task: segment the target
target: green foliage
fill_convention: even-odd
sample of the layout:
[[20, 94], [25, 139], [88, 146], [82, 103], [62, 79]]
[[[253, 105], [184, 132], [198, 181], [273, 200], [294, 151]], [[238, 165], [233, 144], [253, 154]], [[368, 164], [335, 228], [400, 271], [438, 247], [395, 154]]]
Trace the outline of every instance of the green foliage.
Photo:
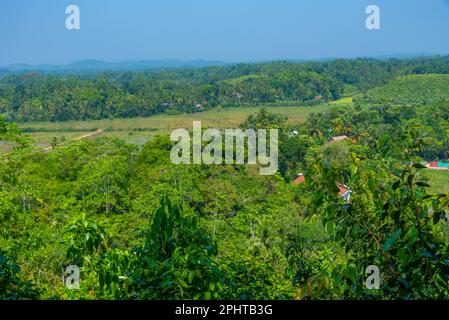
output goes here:
[[220, 67], [139, 72], [112, 72], [105, 74], [40, 75], [35, 73], [5, 76], [0, 81], [0, 114], [4, 114], [11, 121], [57, 121], [99, 119], [114, 117], [125, 117], [148, 116], [164, 113], [175, 114], [181, 112], [196, 112], [196, 104], [201, 103], [206, 110], [220, 106], [231, 106], [252, 105], [273, 102], [298, 102], [313, 105], [326, 101], [339, 99], [345, 91], [353, 94], [354, 88], [362, 92], [385, 83], [403, 74], [449, 73], [448, 56], [400, 60], [394, 59], [390, 60], [358, 59], [350, 60], [338, 59], [333, 61], [300, 63], [280, 62], [257, 64], [243, 64]]
[[107, 248], [107, 232], [105, 227], [91, 219], [87, 218], [85, 213], [82, 213], [79, 217], [74, 220], [70, 225], [66, 227], [65, 232], [67, 236], [68, 248], [66, 255], [70, 262], [74, 263], [83, 264], [83, 257], [94, 257]]
[[31, 282], [24, 281], [20, 279], [19, 275], [20, 271], [20, 267], [15, 262], [11, 262], [4, 251], [0, 250], [0, 300], [32, 299], [38, 298], [38, 294]]
[[[421, 181], [419, 171], [426, 167], [418, 163], [411, 165], [402, 165], [394, 160], [367, 159], [363, 160], [352, 154], [350, 174], [343, 180], [340, 171], [328, 166], [324, 161], [317, 161], [313, 167], [314, 180], [312, 184], [314, 191], [312, 211], [322, 217], [323, 223], [332, 236], [345, 250], [349, 260], [339, 269], [337, 278], [345, 297], [359, 297], [368, 298], [372, 295], [364, 286], [364, 269], [371, 265], [379, 266], [382, 272], [382, 297], [390, 299], [398, 298], [409, 299], [448, 299], [449, 265], [445, 262], [448, 252], [448, 245], [443, 236], [441, 220], [447, 212], [448, 195], [433, 195], [426, 192], [427, 184]], [[337, 195], [338, 191], [335, 187], [335, 181], [345, 181], [352, 189], [353, 193], [350, 204], [345, 204]], [[409, 149], [413, 148], [416, 135], [411, 129], [403, 141], [390, 145], [389, 148], [401, 148], [403, 144]], [[347, 276], [347, 269], [351, 270], [351, 276]], [[412, 157], [406, 156], [410, 162]]]
[[17, 147], [22, 148], [27, 146], [28, 144], [28, 139], [22, 136], [19, 128], [17, 124], [13, 123], [8, 123], [6, 122], [4, 116], [0, 115], [0, 141], [10, 141], [15, 143], [14, 147], [17, 148]]
[[[29, 148], [12, 148], [0, 161], [0, 281], [0, 298], [7, 299], [427, 299], [447, 299], [449, 274], [448, 256], [449, 230], [447, 223], [449, 183], [444, 172], [429, 173], [423, 162], [449, 159], [449, 106], [445, 100], [429, 100], [419, 87], [431, 90], [431, 85], [422, 83], [422, 76], [401, 78], [389, 86], [404, 80], [416, 82], [416, 97], [414, 105], [392, 105], [385, 103], [369, 106], [359, 103], [312, 114], [304, 125], [293, 124], [283, 117], [263, 110], [242, 122], [241, 128], [279, 128], [280, 172], [273, 176], [260, 176], [257, 166], [217, 165], [176, 166], [170, 162], [171, 141], [167, 135], [157, 136], [140, 148], [113, 138], [77, 141], [55, 141], [57, 148], [43, 152]], [[312, 104], [341, 96], [343, 86], [347, 92], [363, 91], [385, 83], [401, 75], [437, 72], [448, 73], [446, 57], [382, 61], [362, 59], [300, 64], [282, 63], [232, 66], [221, 68], [68, 77], [23, 75], [3, 78], [0, 82], [0, 109], [19, 119], [67, 120], [156, 114], [168, 110], [194, 112], [193, 106], [200, 102], [208, 109], [217, 105], [256, 104], [267, 100], [286, 105], [291, 98]], [[78, 264], [81, 272], [80, 291], [67, 290], [61, 280], [61, 269], [68, 264]], [[21, 146], [22, 137], [16, 125], [0, 120], [0, 139]], [[365, 268], [371, 265], [379, 266], [382, 274], [381, 290], [367, 290]], [[346, 185], [352, 191], [350, 200], [343, 200], [337, 183]], [[302, 171], [306, 180], [297, 186], [290, 183]], [[345, 141], [334, 142], [329, 138], [346, 134]], [[438, 93], [446, 94], [437, 80]]]
[[449, 86], [449, 75], [445, 74], [428, 74], [426, 75], [409, 75], [398, 78], [383, 86], [371, 89], [363, 99], [363, 101], [370, 103], [389, 103], [397, 105], [430, 104], [433, 102], [444, 101], [449, 101], [449, 93], [447, 89]]
[[335, 299], [339, 298], [338, 286], [334, 283], [334, 271], [338, 266], [338, 262], [342, 263], [343, 259], [334, 260], [337, 253], [325, 247], [321, 248], [315, 246], [309, 241], [299, 234], [290, 234], [285, 250], [285, 254], [288, 262], [287, 274], [292, 278], [292, 282], [297, 288], [295, 299]]
[[270, 263], [259, 257], [237, 256], [225, 256], [220, 263], [220, 270], [224, 279], [224, 286], [223, 299], [251, 300], [271, 300], [288, 299], [292, 298], [293, 294], [289, 281], [284, 277], [282, 273], [278, 273]]
[[150, 227], [144, 234], [144, 245], [134, 247], [129, 253], [115, 251], [109, 252], [99, 259], [98, 265], [99, 283], [101, 291], [107, 290], [114, 293], [116, 297], [131, 297], [141, 299], [208, 299], [220, 297], [221, 285], [218, 281], [218, 271], [214, 257], [217, 252], [216, 244], [208, 234], [199, 227], [195, 217], [185, 213], [179, 205], [174, 204], [165, 196], [161, 201], [159, 208], [155, 210]]
[[126, 195], [126, 190], [128, 186], [129, 176], [129, 170], [126, 164], [126, 157], [119, 155], [105, 155], [86, 164], [80, 173], [80, 178], [81, 182], [77, 189], [77, 196], [83, 204], [85, 210], [108, 214], [124, 212], [129, 207], [129, 202]]
[[262, 129], [281, 129], [285, 127], [287, 120], [287, 118], [276, 114], [270, 113], [263, 107], [258, 114], [253, 115], [249, 115], [248, 119], [240, 127], [246, 128], [250, 128], [255, 130]]

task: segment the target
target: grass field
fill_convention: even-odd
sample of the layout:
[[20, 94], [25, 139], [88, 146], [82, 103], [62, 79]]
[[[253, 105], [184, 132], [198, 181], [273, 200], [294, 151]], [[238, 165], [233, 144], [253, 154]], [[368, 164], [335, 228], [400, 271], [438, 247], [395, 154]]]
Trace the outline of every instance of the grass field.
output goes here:
[[[33, 131], [24, 133], [30, 137], [40, 146], [44, 147], [49, 145], [54, 137], [59, 137], [63, 136], [68, 140], [84, 135], [89, 131], [95, 131], [98, 129], [105, 130], [94, 137], [105, 136], [121, 138], [128, 142], [140, 145], [145, 143], [157, 134], [168, 133], [172, 130], [178, 128], [192, 128], [192, 121], [202, 121], [203, 127], [226, 128], [235, 128], [241, 123], [245, 121], [248, 115], [259, 112], [262, 107], [251, 107], [219, 108], [200, 113], [175, 115], [159, 115], [151, 117], [143, 117], [120, 119], [112, 119], [81, 121], [53, 122], [34, 122], [19, 125], [24, 131]], [[264, 106], [268, 111], [286, 116], [291, 123], [304, 123], [310, 113], [327, 110], [336, 106], [328, 105], [310, 106], [309, 107], [301, 106]]]
[[449, 192], [449, 170], [426, 170], [425, 172], [425, 176], [429, 178], [429, 183], [431, 186], [430, 191], [434, 193], [445, 193]]
[[332, 101], [328, 104], [336, 106], [339, 105], [353, 105], [353, 98], [352, 96], [350, 97], [344, 97], [340, 99], [333, 101]]

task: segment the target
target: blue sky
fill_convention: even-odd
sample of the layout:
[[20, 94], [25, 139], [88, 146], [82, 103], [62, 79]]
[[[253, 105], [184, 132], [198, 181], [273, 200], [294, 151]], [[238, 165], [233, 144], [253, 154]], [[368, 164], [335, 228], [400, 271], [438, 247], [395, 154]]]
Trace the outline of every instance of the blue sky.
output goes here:
[[[97, 59], [110, 61], [166, 59], [166, 58], [219, 60], [231, 62], [285, 59], [311, 59], [334, 57], [374, 56], [407, 53], [449, 53], [449, 0], [220, 0], [0, 0], [0, 66], [16, 63], [43, 64], [63, 64], [85, 59]], [[371, 32], [365, 28], [365, 8], [373, 3], [381, 8], [381, 30]], [[81, 13], [81, 30], [69, 31], [65, 28], [65, 8], [71, 4], [79, 5]]]

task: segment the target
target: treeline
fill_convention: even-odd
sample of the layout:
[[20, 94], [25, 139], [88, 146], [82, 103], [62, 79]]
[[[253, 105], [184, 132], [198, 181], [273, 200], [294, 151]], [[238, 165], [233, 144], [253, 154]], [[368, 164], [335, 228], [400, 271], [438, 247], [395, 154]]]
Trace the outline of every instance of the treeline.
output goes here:
[[438, 73], [449, 73], [449, 56], [444, 57], [422, 58], [403, 60], [394, 59], [388, 60], [363, 59], [297, 63], [289, 62], [280, 62], [256, 64], [243, 64], [220, 67], [211, 67], [195, 69], [159, 70], [136, 72], [108, 72], [100, 74], [82, 75], [78, 74], [64, 75], [30, 73], [6, 76], [0, 80], [0, 114], [10, 121], [57, 121], [98, 119], [114, 117], [124, 117], [147, 116], [171, 111], [194, 112], [221, 106], [253, 105], [275, 102], [295, 102], [309, 104], [338, 99], [343, 95], [364, 92], [369, 89], [386, 83], [400, 75], [409, 74]]

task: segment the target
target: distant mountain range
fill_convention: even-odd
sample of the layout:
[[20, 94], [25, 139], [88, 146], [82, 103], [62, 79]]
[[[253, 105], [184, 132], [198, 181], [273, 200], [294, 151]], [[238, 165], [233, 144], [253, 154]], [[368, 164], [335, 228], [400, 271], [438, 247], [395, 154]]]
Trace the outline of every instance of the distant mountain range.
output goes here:
[[[215, 66], [224, 66], [234, 64], [216, 60], [203, 60], [199, 59], [186, 61], [177, 59], [161, 59], [159, 60], [125, 61], [119, 62], [108, 62], [100, 60], [85, 60], [77, 61], [64, 65], [57, 65], [43, 64], [39, 65], [21, 64], [14, 64], [7, 66], [0, 67], [0, 77], [8, 74], [28, 72], [55, 73], [82, 73], [95, 72], [118, 71], [135, 71], [165, 69], [196, 68]], [[434, 56], [437, 54], [423, 53], [403, 53], [401, 54], [396, 54], [377, 56], [373, 57], [374, 59], [385, 60], [393, 58], [404, 59], [419, 57], [425, 57]], [[291, 62], [324, 61], [335, 60], [336, 58], [327, 57], [329, 58], [293, 60], [295, 59], [278, 59]], [[276, 60], [265, 60], [263, 61], [249, 61], [246, 63], [268, 63]]]
[[18, 64], [14, 64], [0, 68], [2, 71], [17, 72], [35, 71], [48, 72], [87, 72], [91, 71], [95, 72], [110, 71], [132, 71], [158, 69], [191, 68], [196, 68], [214, 66], [223, 66], [229, 64], [221, 61], [201, 60], [192, 60], [186, 61], [175, 59], [164, 59], [160, 60], [127, 61], [119, 62], [109, 62], [98, 60], [86, 60], [78, 61], [65, 65], [54, 65], [44, 64], [40, 65]]

